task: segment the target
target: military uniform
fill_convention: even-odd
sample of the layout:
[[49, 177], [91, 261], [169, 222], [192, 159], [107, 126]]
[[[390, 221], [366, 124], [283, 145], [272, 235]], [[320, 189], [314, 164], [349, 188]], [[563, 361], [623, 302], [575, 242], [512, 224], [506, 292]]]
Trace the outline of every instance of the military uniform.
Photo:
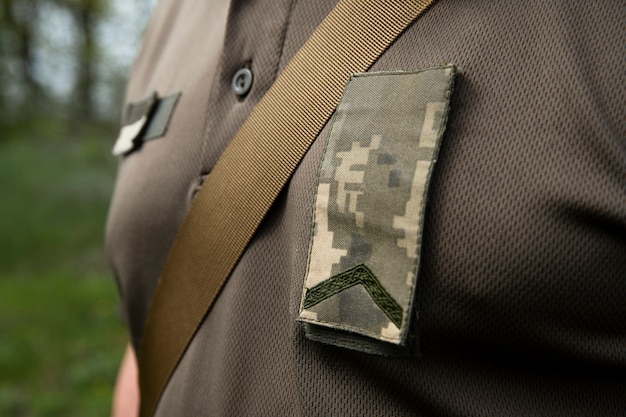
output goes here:
[[[364, 87], [345, 94], [337, 113], [322, 131], [257, 232], [169, 382], [156, 415], [334, 416], [530, 415], [622, 415], [626, 407], [626, 81], [623, 69], [626, 10], [621, 2], [479, 2], [438, 0], [375, 63]], [[163, 129], [122, 156], [107, 228], [107, 246], [134, 346], [138, 349], [150, 300], [173, 239], [194, 196], [225, 147], [280, 72], [336, 3], [332, 1], [162, 1], [154, 12], [128, 86], [127, 104], [136, 103], [155, 91], [159, 97], [176, 97], [160, 119]], [[384, 99], [372, 100], [370, 93], [396, 74], [422, 74], [426, 69], [444, 75], [448, 68], [455, 68], [453, 86], [440, 98], [429, 100], [438, 123], [410, 110], [411, 97], [424, 97], [429, 85], [445, 83], [419, 80], [405, 88], [391, 82]], [[361, 337], [392, 342], [412, 337], [410, 352], [367, 351]], [[398, 267], [409, 290], [394, 290], [382, 271]], [[430, 127], [439, 126], [432, 146], [427, 146]], [[361, 130], [366, 121], [369, 126], [385, 126], [380, 132]], [[414, 182], [420, 168], [429, 181]], [[122, 123], [129, 126], [135, 118], [130, 110]], [[367, 103], [365, 114], [355, 110], [356, 104]], [[404, 185], [404, 192], [387, 192]]]

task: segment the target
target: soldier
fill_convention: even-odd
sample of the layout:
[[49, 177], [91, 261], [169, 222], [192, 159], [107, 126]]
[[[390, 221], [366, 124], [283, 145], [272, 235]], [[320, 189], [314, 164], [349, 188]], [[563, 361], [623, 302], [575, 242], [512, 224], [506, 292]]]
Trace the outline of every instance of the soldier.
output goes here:
[[[173, 373], [156, 408], [155, 416], [428, 416], [432, 415], [511, 416], [618, 416], [626, 410], [626, 136], [624, 53], [626, 10], [622, 2], [481, 2], [437, 0], [380, 56], [366, 74], [355, 74], [346, 86], [337, 110], [313, 143], [256, 232]], [[131, 339], [118, 381], [114, 416], [137, 415], [135, 351], [141, 349], [149, 307], [170, 248], [191, 204], [225, 148], [296, 53], [335, 6], [336, 1], [162, 0], [155, 9], [129, 82], [122, 130], [116, 149], [121, 161], [107, 226], [107, 249], [119, 288]]]

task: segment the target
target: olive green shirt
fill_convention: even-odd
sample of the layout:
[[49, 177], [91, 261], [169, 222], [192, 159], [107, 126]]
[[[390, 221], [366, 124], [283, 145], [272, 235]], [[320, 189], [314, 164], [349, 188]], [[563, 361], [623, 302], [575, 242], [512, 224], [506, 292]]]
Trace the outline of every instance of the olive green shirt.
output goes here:
[[[437, 0], [377, 61], [371, 71], [414, 71], [453, 63], [458, 71], [436, 163], [427, 190], [419, 243], [419, 268], [409, 303], [420, 356], [389, 357], [311, 340], [300, 317], [315, 221], [315, 202], [330, 124], [322, 131], [264, 221], [199, 330], [165, 390], [157, 416], [615, 416], [626, 411], [626, 74], [624, 67], [626, 9], [622, 1], [471, 1]], [[155, 93], [161, 98], [181, 92], [163, 136], [149, 140], [122, 157], [107, 226], [107, 250], [120, 291], [124, 314], [136, 349], [141, 343], [142, 329], [152, 295], [174, 237], [197, 190], [228, 143], [277, 76], [334, 5], [334, 0], [216, 0], [161, 0], [153, 14], [128, 84], [127, 105]], [[238, 96], [231, 85], [233, 75], [241, 68], [251, 69], [254, 78], [248, 94]]]

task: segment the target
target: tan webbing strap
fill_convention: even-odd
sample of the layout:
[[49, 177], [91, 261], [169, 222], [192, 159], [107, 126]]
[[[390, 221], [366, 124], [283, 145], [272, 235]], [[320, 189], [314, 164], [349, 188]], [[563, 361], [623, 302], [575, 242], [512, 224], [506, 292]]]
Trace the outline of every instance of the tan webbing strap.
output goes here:
[[142, 417], [153, 415], [160, 396], [189, 343], [264, 216], [310, 146], [337, 106], [345, 85], [353, 73], [366, 71], [385, 50], [434, 0], [410, 1], [341, 0], [288, 65], [251, 114], [220, 158], [195, 198], [175, 241], [157, 287], [145, 326], [139, 355]]

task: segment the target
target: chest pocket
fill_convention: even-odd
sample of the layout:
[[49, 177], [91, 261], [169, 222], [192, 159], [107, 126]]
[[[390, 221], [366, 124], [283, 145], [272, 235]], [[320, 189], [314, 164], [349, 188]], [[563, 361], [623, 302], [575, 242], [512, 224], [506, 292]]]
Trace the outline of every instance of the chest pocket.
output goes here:
[[314, 210], [314, 220], [299, 318], [304, 323], [307, 338], [371, 353], [391, 355], [417, 353], [416, 315], [414, 302], [420, 255], [422, 226], [429, 183], [446, 123], [455, 74], [454, 65], [441, 67], [409, 72], [387, 72], [356, 74], [348, 83], [334, 117], [319, 171]]

